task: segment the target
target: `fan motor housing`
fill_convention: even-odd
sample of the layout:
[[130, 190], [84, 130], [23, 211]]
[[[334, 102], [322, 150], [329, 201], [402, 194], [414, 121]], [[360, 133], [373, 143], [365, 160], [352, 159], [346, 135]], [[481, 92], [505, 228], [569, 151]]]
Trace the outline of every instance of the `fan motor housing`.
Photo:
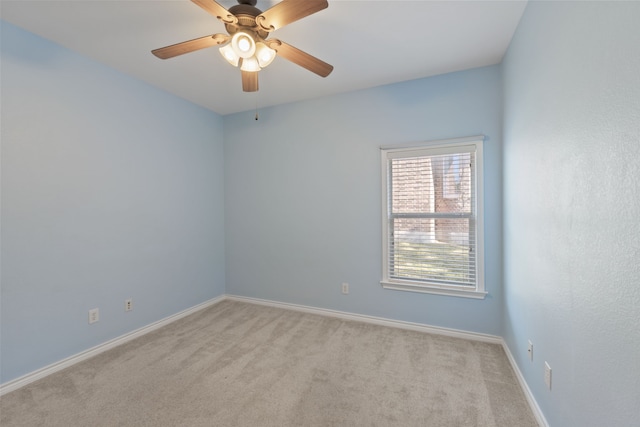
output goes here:
[[241, 30], [248, 30], [258, 34], [261, 38], [266, 39], [269, 35], [269, 33], [256, 24], [256, 16], [260, 15], [262, 11], [256, 7], [249, 4], [238, 4], [229, 8], [229, 13], [232, 13], [238, 20], [238, 22], [234, 24], [230, 23], [224, 25], [230, 35], [233, 35]]
[[256, 25], [256, 17], [262, 13], [262, 11], [254, 6], [256, 2], [255, 0], [239, 0], [239, 4], [233, 6], [227, 10], [236, 17], [238, 21], [236, 24], [229, 23], [225, 25], [227, 32], [231, 35], [242, 29], [253, 31], [263, 38], [268, 37], [268, 32]]

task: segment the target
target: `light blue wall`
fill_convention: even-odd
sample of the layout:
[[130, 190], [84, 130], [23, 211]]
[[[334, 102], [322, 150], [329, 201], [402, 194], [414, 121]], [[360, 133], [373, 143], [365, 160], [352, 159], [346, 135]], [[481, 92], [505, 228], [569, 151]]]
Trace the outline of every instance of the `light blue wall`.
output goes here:
[[[505, 338], [518, 364], [551, 426], [609, 426], [626, 427], [637, 426], [640, 421], [640, 30], [640, 2], [530, 2], [504, 61], [504, 134]], [[546, 359], [553, 369], [553, 390], [546, 391], [543, 380], [543, 364]], [[531, 364], [526, 355], [528, 338], [534, 343], [534, 360]]]
[[[2, 22], [1, 80], [2, 166], [1, 382], [5, 382], [224, 293], [223, 130], [221, 117], [132, 79], [6, 23]], [[99, 306], [101, 320], [92, 326], [87, 323], [88, 310]], [[124, 313], [125, 298], [134, 298], [134, 311]]]
[[[252, 112], [224, 116], [225, 166], [226, 268], [228, 293], [492, 334], [501, 334], [501, 257], [501, 104], [502, 100], [500, 67], [494, 66], [265, 109], [256, 122]], [[485, 147], [485, 212], [486, 286], [490, 294], [484, 301], [381, 289], [381, 197], [380, 146], [473, 135], [488, 135]], [[341, 295], [341, 282], [350, 283], [350, 295]]]

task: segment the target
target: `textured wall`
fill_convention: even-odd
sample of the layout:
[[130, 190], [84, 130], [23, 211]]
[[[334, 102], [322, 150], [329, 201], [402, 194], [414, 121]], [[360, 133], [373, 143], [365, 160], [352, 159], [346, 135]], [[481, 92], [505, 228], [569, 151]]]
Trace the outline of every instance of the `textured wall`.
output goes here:
[[[501, 87], [499, 67], [494, 66], [265, 109], [256, 122], [251, 112], [224, 116], [225, 144], [225, 196], [227, 293], [308, 305], [485, 333], [500, 334], [501, 303]], [[484, 301], [381, 289], [381, 195], [380, 146], [484, 134], [488, 137], [485, 147], [485, 203], [486, 287], [490, 294]], [[342, 282], [350, 283], [350, 294], [344, 297], [339, 290]]]
[[[214, 114], [106, 68], [4, 22], [2, 26], [2, 111], [2, 191], [1, 382], [7, 381], [224, 293], [224, 268], [222, 119]], [[101, 318], [95, 325], [87, 325], [88, 310], [99, 306]], [[125, 298], [134, 298], [134, 311], [124, 313]]]
[[[640, 419], [640, 262], [640, 167], [640, 10], [639, 2], [530, 2], [504, 61], [504, 134], [505, 338], [551, 426], [637, 426]], [[546, 391], [543, 380], [543, 364], [546, 359], [553, 369], [553, 390]], [[532, 364], [526, 356], [527, 339], [533, 340], [535, 358]]]

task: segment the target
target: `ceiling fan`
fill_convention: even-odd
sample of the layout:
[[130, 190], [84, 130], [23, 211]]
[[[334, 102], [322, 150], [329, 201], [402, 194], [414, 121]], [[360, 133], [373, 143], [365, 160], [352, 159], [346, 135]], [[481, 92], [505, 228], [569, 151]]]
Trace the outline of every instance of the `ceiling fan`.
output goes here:
[[221, 45], [220, 52], [229, 64], [241, 68], [243, 92], [258, 92], [258, 72], [272, 62], [276, 54], [322, 77], [328, 76], [333, 71], [333, 66], [278, 39], [268, 38], [271, 32], [328, 7], [328, 0], [283, 0], [264, 12], [255, 7], [257, 0], [237, 0], [238, 4], [226, 9], [214, 0], [190, 0], [224, 23], [228, 34], [214, 34], [156, 49], [151, 52], [160, 59], [166, 59], [205, 48]]

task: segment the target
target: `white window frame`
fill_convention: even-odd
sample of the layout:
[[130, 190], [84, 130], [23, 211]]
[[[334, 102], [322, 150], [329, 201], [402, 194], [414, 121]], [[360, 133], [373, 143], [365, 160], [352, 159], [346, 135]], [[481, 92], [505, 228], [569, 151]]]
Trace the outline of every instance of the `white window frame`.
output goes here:
[[[382, 278], [380, 282], [383, 288], [387, 289], [454, 296], [479, 299], [484, 299], [487, 294], [484, 284], [484, 268], [483, 171], [483, 146], [484, 136], [469, 137], [425, 142], [400, 146], [381, 146], [382, 230]], [[475, 246], [476, 275], [475, 286], [471, 286], [456, 284], [431, 283], [426, 281], [417, 281], [405, 279], [391, 278], [389, 272], [389, 237], [390, 209], [389, 196], [390, 182], [389, 159], [394, 158], [428, 156], [460, 152], [472, 146], [475, 151], [475, 168], [472, 172], [472, 187], [475, 194], [475, 210], [472, 214], [475, 219]]]

